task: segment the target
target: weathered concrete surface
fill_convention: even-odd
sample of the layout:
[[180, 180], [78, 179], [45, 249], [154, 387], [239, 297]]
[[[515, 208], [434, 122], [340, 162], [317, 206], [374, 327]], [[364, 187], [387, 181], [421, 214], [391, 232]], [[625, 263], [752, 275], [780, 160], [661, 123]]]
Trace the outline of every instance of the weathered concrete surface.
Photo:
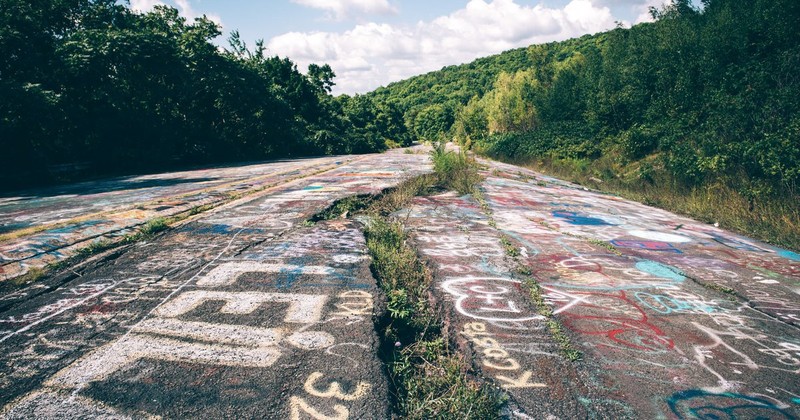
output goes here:
[[[435, 291], [448, 311], [450, 330], [458, 335], [459, 344], [485, 376], [507, 390], [512, 400], [510, 410], [520, 417], [681, 418], [794, 418], [800, 415], [800, 335], [796, 322], [800, 311], [800, 263], [797, 255], [674, 214], [598, 193], [510, 165], [484, 161], [488, 167], [482, 189], [488, 208], [484, 211], [472, 197], [459, 198], [449, 194], [417, 199], [412, 207], [397, 214], [406, 221], [420, 252], [437, 272]], [[582, 362], [565, 361], [520, 285], [521, 275], [502, 247], [501, 234], [520, 252], [518, 259], [544, 289], [546, 301], [571, 337], [572, 346], [585, 354]]]
[[330, 169], [359, 158], [355, 155], [286, 161], [266, 164], [219, 168], [120, 178], [104, 181], [87, 182], [66, 186], [29, 191], [0, 198], [0, 281], [24, 274], [32, 267], [38, 267], [70, 257], [79, 249], [101, 239], [113, 241], [133, 232], [148, 221], [160, 217], [169, 217], [201, 206], [218, 205], [237, 195], [249, 194]]
[[354, 194], [375, 193], [429, 169], [425, 155], [393, 153], [365, 157], [328, 172], [291, 182], [257, 197], [230, 203], [156, 239], [121, 250], [118, 256], [4, 296], [0, 302], [0, 341], [3, 347], [0, 366], [0, 416], [7, 418], [118, 417], [309, 418], [388, 418], [388, 382], [379, 361], [373, 319], [382, 312], [382, 301], [368, 267], [369, 261], [362, 233], [354, 221], [335, 220], [308, 227], [303, 221], [338, 199]]
[[[481, 376], [505, 390], [510, 397], [505, 416], [519, 418], [795, 418], [800, 416], [800, 298], [800, 256], [673, 214], [591, 191], [510, 165], [486, 162], [483, 208], [473, 197], [458, 197], [452, 193], [417, 198], [411, 207], [397, 213], [435, 274], [434, 293], [452, 336]], [[355, 158], [321, 174], [318, 167], [266, 167], [263, 177], [277, 176], [276, 186], [216, 208], [152, 240], [122, 248], [105, 257], [18, 290], [0, 285], [0, 418], [244, 417], [249, 418], [389, 418], [388, 381], [378, 359], [373, 319], [384, 311], [382, 298], [371, 275], [360, 225], [342, 218], [309, 226], [303, 221], [346, 195], [373, 194], [430, 169], [426, 155], [395, 152]], [[521, 264], [543, 288], [546, 301], [583, 358], [580, 362], [568, 361], [522, 283]], [[510, 259], [501, 238], [520, 252]], [[235, 181], [241, 186], [253, 184], [249, 178]]]
[[547, 328], [544, 317], [539, 314], [515, 272], [514, 264], [507, 259], [497, 230], [489, 224], [489, 219], [475, 200], [469, 197], [456, 197], [454, 192], [430, 197], [418, 198], [409, 209], [398, 212], [398, 216], [412, 229], [415, 246], [433, 269], [437, 293], [442, 301], [445, 322], [456, 337], [459, 346], [485, 376], [504, 389], [512, 397], [508, 413], [514, 417], [551, 418], [584, 418], [594, 415], [610, 418], [618, 417], [615, 412], [601, 405], [583, 406], [580, 401], [592, 401], [594, 392], [580, 376], [581, 372], [561, 355]]

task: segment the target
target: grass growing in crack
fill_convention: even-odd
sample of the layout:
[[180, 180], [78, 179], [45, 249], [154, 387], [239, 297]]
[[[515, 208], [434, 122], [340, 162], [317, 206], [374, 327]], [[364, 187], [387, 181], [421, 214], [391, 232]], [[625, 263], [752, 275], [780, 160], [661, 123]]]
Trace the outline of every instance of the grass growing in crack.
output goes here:
[[146, 237], [149, 237], [157, 233], [168, 229], [169, 225], [166, 219], [162, 218], [156, 218], [149, 221], [140, 229], [140, 233]]
[[706, 282], [695, 282], [706, 288], [728, 295], [729, 298], [735, 298], [736, 294], [735, 290], [727, 286], [721, 285], [716, 283]]
[[546, 323], [551, 334], [554, 339], [559, 345], [564, 356], [571, 361], [576, 361], [582, 358], [582, 353], [572, 346], [571, 341], [564, 331], [562, 326], [554, 317], [551, 307], [545, 302], [540, 285], [535, 280], [528, 278], [523, 283], [528, 290], [531, 298], [537, 309], [537, 313], [546, 318]]
[[615, 246], [608, 242], [601, 240], [593, 238], [583, 238], [590, 243], [602, 247], [606, 249], [610, 252], [618, 256], [622, 256], [623, 255]]
[[210, 210], [216, 207], [217, 206], [213, 205], [208, 204], [206, 205], [202, 205], [193, 207], [189, 212], [188, 216], [193, 216]]
[[368, 249], [372, 257], [371, 269], [387, 299], [386, 315], [378, 322], [377, 328], [381, 336], [381, 356], [385, 363], [392, 385], [393, 400], [396, 413], [402, 418], [419, 419], [435, 418], [444, 419], [471, 419], [496, 418], [504, 401], [502, 394], [490, 386], [470, 378], [469, 363], [451, 349], [449, 341], [439, 319], [430, 307], [429, 296], [432, 281], [430, 273], [406, 240], [406, 234], [401, 223], [389, 220], [389, 215], [407, 206], [417, 196], [455, 189], [464, 194], [474, 192], [481, 179], [474, 159], [441, 149], [439, 157], [434, 156], [434, 162], [439, 162], [435, 174], [423, 175], [408, 180], [376, 197], [353, 197], [339, 201], [324, 211], [311, 218], [309, 223], [345, 216], [360, 212], [370, 215], [370, 221], [364, 231]]
[[155, 218], [145, 223], [136, 233], [127, 235], [122, 239], [121, 243], [128, 244], [152, 238], [154, 236], [158, 233], [168, 229], [170, 225], [173, 221], [162, 218]]
[[432, 316], [427, 303], [427, 293], [430, 286], [430, 277], [426, 269], [415, 253], [406, 243], [406, 236], [401, 224], [394, 222], [390, 222], [382, 218], [374, 218], [365, 230], [368, 250], [373, 257], [372, 270], [379, 279], [380, 284], [387, 296], [389, 311], [393, 319], [401, 321], [413, 329], [426, 328], [432, 324]]
[[45, 277], [48, 273], [47, 269], [43, 269], [38, 267], [32, 267], [23, 275], [11, 279], [11, 283], [15, 285], [15, 286], [19, 286], [38, 281]]
[[330, 220], [338, 218], [345, 218], [349, 215], [366, 208], [375, 197], [368, 195], [357, 195], [338, 200], [324, 210], [311, 217], [308, 221], [314, 223], [325, 220]]
[[366, 212], [372, 214], [386, 216], [407, 206], [414, 197], [418, 196], [431, 194], [442, 190], [437, 184], [437, 176], [432, 174], [428, 174], [409, 179], [403, 182], [396, 187], [387, 191], [370, 204]]
[[434, 145], [431, 155], [434, 166], [434, 170], [438, 178], [438, 183], [445, 188], [454, 190], [462, 194], [472, 194], [476, 189], [476, 185], [480, 183], [483, 178], [478, 172], [479, 168], [477, 161], [463, 150], [458, 152], [446, 150], [446, 142], [439, 142]]
[[114, 243], [106, 239], [101, 239], [92, 242], [88, 246], [78, 249], [77, 254], [78, 258], [85, 258], [104, 251], [109, 249], [114, 246]]
[[389, 221], [377, 212], [391, 208], [405, 197], [409, 200], [408, 193], [427, 183], [410, 183], [383, 197], [395, 204], [374, 204], [372, 218], [365, 230], [366, 243], [373, 260], [371, 267], [374, 275], [387, 298], [387, 314], [378, 327], [382, 337], [382, 355], [392, 382], [396, 410], [402, 418], [418, 419], [437, 418], [441, 419], [496, 418], [503, 401], [499, 393], [489, 386], [471, 379], [468, 375], [468, 363], [459, 355], [451, 352], [448, 340], [438, 318], [430, 306], [429, 293], [432, 279], [430, 273], [406, 240], [406, 235], [400, 223]]
[[[519, 261], [520, 251], [506, 235], [500, 234], [500, 241], [507, 255], [515, 261], [517, 266], [515, 271], [522, 276], [526, 277], [523, 283], [529, 291], [531, 299], [536, 307], [538, 313], [546, 318], [546, 323], [553, 339], [558, 343], [562, 353], [567, 360], [574, 361], [580, 360], [582, 356], [581, 352], [574, 348], [569, 337], [564, 331], [562, 326], [555, 318], [551, 308], [544, 300], [539, 284], [530, 277], [532, 273], [531, 269]], [[491, 209], [485, 197], [480, 189], [476, 187], [476, 192], [474, 196], [478, 201], [489, 220], [489, 225], [496, 229], [498, 229], [492, 215]], [[544, 222], [541, 222], [548, 228], [551, 227]], [[614, 247], [614, 251], [618, 252]]]
[[515, 258], [520, 256], [520, 250], [511, 242], [507, 236], [501, 234], [500, 240], [506, 254], [510, 257]]

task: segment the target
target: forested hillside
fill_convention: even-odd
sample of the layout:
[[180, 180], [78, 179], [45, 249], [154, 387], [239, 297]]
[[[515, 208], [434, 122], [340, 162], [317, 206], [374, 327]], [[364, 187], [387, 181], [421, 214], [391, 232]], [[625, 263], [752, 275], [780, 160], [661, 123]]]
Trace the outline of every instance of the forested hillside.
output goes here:
[[702, 8], [693, 8], [689, 0], [679, 0], [662, 9], [653, 11], [656, 21], [583, 38], [515, 50], [396, 83], [370, 94], [378, 102], [396, 104], [404, 111], [407, 126], [422, 139], [454, 138], [482, 154], [531, 165], [599, 188], [620, 193], [794, 247], [800, 246], [800, 194], [800, 2], [793, 0], [704, 0]]
[[334, 73], [327, 65], [312, 65], [304, 75], [291, 60], [267, 56], [262, 44], [250, 49], [233, 33], [226, 48], [220, 49], [210, 41], [221, 35], [219, 26], [204, 17], [188, 23], [174, 8], [159, 7], [147, 14], [135, 13], [115, 0], [0, 0], [0, 146], [0, 185], [3, 189], [26, 185], [51, 182], [77, 168], [92, 174], [107, 174], [146, 169], [171, 168], [181, 164], [253, 160], [291, 156], [339, 153], [359, 153], [382, 150], [389, 144], [409, 142], [400, 111], [385, 103], [375, 104], [367, 97], [330, 96]]

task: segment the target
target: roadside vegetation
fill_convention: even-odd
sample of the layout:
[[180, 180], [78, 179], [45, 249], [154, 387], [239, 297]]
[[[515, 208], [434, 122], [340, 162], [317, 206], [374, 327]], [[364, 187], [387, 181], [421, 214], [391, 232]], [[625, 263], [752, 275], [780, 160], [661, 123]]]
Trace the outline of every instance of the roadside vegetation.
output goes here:
[[364, 96], [330, 95], [336, 73], [326, 64], [312, 64], [302, 73], [291, 60], [269, 55], [262, 41], [248, 47], [234, 30], [223, 49], [212, 42], [222, 34], [220, 26], [203, 16], [188, 22], [175, 8], [159, 5], [147, 13], [132, 12], [127, 1], [54, 0], [50, 1], [4, 0], [0, 9], [0, 143], [7, 152], [0, 156], [0, 190], [86, 177], [151, 170], [165, 170], [187, 165], [248, 161], [310, 155], [372, 152], [411, 143], [399, 108], [388, 102], [377, 103]]
[[443, 188], [456, 191], [461, 194], [470, 194], [474, 192], [477, 185], [482, 179], [478, 171], [478, 165], [474, 157], [468, 155], [464, 148], [457, 151], [447, 150], [447, 143], [443, 140], [434, 143], [434, 148], [431, 154], [435, 172], [438, 184]]
[[394, 411], [399, 417], [413, 419], [484, 419], [497, 418], [505, 401], [502, 392], [475, 377], [469, 362], [456, 350], [430, 298], [432, 277], [428, 269], [410, 245], [401, 220], [391, 217], [393, 213], [408, 206], [416, 196], [453, 190], [466, 194], [474, 191], [481, 178], [478, 174], [476, 162], [464, 152], [447, 151], [443, 143], [435, 146], [431, 154], [435, 169], [434, 173], [410, 179], [372, 199], [365, 197], [351, 197], [339, 201], [310, 219], [309, 225], [324, 220], [352, 216], [357, 213], [366, 217], [365, 237], [372, 260], [371, 269], [386, 298], [386, 315], [376, 323], [381, 339], [381, 356], [385, 363], [392, 387]]
[[800, 79], [796, 70], [800, 65], [800, 2], [792, 0], [704, 0], [698, 9], [690, 0], [674, 0], [663, 8], [651, 10], [656, 21], [571, 40], [521, 48], [398, 82], [369, 94], [374, 100], [398, 104], [412, 133], [423, 139], [456, 139], [462, 146], [488, 156], [519, 164], [527, 164], [544, 172], [713, 223], [786, 247], [800, 250]]
[[406, 242], [406, 236], [402, 224], [378, 217], [372, 219], [365, 231], [369, 251], [373, 258], [372, 269], [387, 298], [387, 318], [380, 327], [384, 344], [382, 351], [393, 386], [398, 414], [404, 418], [424, 419], [431, 418], [456, 419], [475, 419], [496, 418], [503, 402], [499, 392], [486, 384], [471, 378], [469, 365], [462, 355], [454, 351], [448, 335], [430, 302], [431, 275], [412, 248]]

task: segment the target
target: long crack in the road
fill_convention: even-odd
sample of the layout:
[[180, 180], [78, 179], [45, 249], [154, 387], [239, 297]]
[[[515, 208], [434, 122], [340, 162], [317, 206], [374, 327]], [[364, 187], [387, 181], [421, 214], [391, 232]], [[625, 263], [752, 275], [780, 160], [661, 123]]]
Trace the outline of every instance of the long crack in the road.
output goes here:
[[[418, 198], [395, 216], [405, 224], [415, 247], [434, 272], [434, 298], [442, 306], [445, 324], [477, 374], [510, 396], [502, 416], [518, 418], [693, 418], [796, 418], [800, 404], [800, 260], [798, 255], [676, 215], [582, 188], [511, 165], [487, 161], [479, 199], [447, 193]], [[342, 218], [311, 224], [304, 221], [341, 198], [357, 195], [373, 195], [430, 169], [427, 155], [397, 152], [358, 159], [327, 172], [297, 179], [255, 196], [222, 206], [154, 239], [117, 251], [113, 258], [99, 258], [74, 271], [9, 292], [0, 298], [0, 340], [4, 350], [0, 367], [0, 400], [3, 418], [128, 417], [389, 418], [392, 414], [389, 382], [378, 356], [379, 339], [373, 322], [383, 314], [383, 298], [371, 274], [361, 224]], [[543, 313], [527, 287], [534, 281], [550, 310]], [[42, 214], [30, 218], [43, 221], [54, 208], [43, 199]], [[243, 166], [241, 182], [259, 174]], [[566, 348], [584, 356], [580, 361], [570, 360]]]

